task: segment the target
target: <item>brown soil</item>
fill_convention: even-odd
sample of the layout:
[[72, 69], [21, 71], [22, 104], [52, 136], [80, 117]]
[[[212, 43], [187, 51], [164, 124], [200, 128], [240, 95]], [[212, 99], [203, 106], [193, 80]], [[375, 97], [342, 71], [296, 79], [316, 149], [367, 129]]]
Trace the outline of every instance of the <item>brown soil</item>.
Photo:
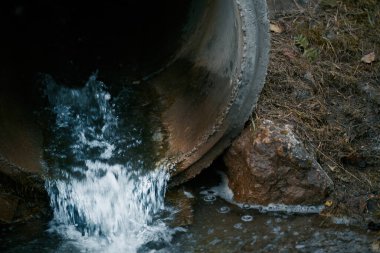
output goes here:
[[252, 124], [257, 124], [262, 118], [293, 125], [297, 133], [304, 141], [310, 151], [314, 152], [319, 162], [334, 182], [334, 187], [330, 194], [331, 200], [328, 205], [332, 204], [326, 213], [349, 215], [363, 221], [368, 208], [362, 206], [360, 201], [378, 197], [380, 193], [380, 62], [377, 58], [373, 63], [365, 63], [361, 61], [362, 57], [374, 51], [376, 57], [380, 56], [380, 0], [322, 0], [318, 3], [307, 6], [299, 6], [285, 12], [276, 11], [271, 13], [271, 21], [273, 25], [271, 59], [266, 84], [262, 93]]

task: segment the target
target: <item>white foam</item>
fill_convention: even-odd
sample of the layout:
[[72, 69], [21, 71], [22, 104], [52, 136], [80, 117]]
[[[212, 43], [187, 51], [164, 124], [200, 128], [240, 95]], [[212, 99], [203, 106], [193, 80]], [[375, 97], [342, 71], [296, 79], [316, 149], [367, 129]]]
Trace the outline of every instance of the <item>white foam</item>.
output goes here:
[[228, 183], [228, 178], [226, 174], [222, 172], [218, 172], [221, 178], [221, 182], [218, 186], [214, 187], [213, 186], [210, 190], [214, 191], [219, 197], [231, 203], [233, 203], [234, 202], [233, 197], [234, 196], [233, 191], [229, 188]]
[[[55, 133], [57, 137], [50, 150], [57, 161], [51, 169], [59, 172], [59, 176], [46, 181], [46, 187], [49, 193], [54, 211], [54, 219], [51, 223], [50, 231], [54, 231], [69, 239], [68, 243], [82, 251], [89, 252], [135, 252], [144, 244], [153, 241], [161, 241], [170, 242], [172, 235], [177, 230], [170, 230], [161, 219], [156, 218], [157, 214], [164, 209], [164, 197], [169, 175], [170, 166], [163, 163], [157, 164], [155, 168], [147, 168], [143, 161], [133, 158], [125, 163], [111, 162], [115, 157], [119, 160], [122, 147], [117, 147], [120, 138], [124, 138], [127, 143], [124, 148], [128, 149], [136, 147], [142, 144], [140, 137], [132, 134], [138, 132], [134, 126], [129, 133], [122, 134], [129, 128], [119, 129], [119, 123], [111, 101], [111, 95], [104, 90], [104, 85], [96, 80], [96, 76], [91, 76], [88, 82], [84, 88], [75, 90], [62, 87], [55, 84], [51, 77], [46, 78], [47, 86], [46, 93], [56, 115], [56, 128]], [[64, 141], [69, 142], [68, 146], [61, 146]], [[71, 160], [65, 160], [67, 155], [71, 156]]]
[[200, 192], [200, 194], [208, 196], [207, 195], [213, 192], [212, 195], [218, 196], [226, 201], [230, 203], [238, 206], [244, 209], [254, 209], [258, 210], [263, 213], [270, 212], [280, 212], [300, 214], [318, 214], [324, 209], [323, 205], [314, 206], [302, 205], [296, 205], [274, 204], [274, 203], [266, 205], [250, 204], [244, 203], [240, 203], [236, 202], [233, 198], [233, 194], [232, 190], [228, 187], [228, 178], [226, 174], [222, 172], [218, 172], [221, 177], [221, 182], [218, 186], [207, 189]]
[[341, 225], [346, 225], [346, 226], [350, 225], [354, 223], [352, 219], [348, 217], [342, 216], [344, 217], [332, 217], [331, 219], [334, 224]]

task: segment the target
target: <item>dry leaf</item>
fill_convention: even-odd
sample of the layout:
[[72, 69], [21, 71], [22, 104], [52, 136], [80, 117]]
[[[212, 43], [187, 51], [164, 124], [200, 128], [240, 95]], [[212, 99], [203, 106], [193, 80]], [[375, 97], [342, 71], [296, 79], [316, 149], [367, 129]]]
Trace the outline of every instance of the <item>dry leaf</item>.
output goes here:
[[284, 29], [281, 25], [275, 23], [271, 23], [270, 26], [270, 31], [276, 33], [281, 33], [285, 30]]
[[296, 58], [297, 58], [296, 54], [293, 50], [288, 48], [284, 48], [282, 51], [283, 55], [287, 57], [291, 60], [292, 60]]
[[331, 207], [333, 205], [333, 201], [329, 200], [327, 200], [324, 205], [327, 207]]
[[369, 64], [375, 61], [376, 57], [375, 53], [373, 52], [370, 53], [362, 57], [361, 60], [363, 62]]
[[329, 169], [334, 172], [336, 170], [336, 166], [332, 166], [328, 165]]

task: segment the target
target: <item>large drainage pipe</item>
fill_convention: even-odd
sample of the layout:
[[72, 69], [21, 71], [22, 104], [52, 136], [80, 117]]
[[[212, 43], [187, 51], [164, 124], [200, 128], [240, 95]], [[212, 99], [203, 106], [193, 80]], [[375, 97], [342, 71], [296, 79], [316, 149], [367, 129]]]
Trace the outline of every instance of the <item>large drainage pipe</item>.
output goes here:
[[43, 136], [38, 116], [34, 112], [37, 107], [43, 106], [44, 101], [40, 101], [40, 88], [36, 79], [37, 73], [49, 73], [62, 83], [71, 85], [83, 84], [94, 71], [99, 70], [99, 78], [107, 84], [112, 83], [120, 86], [124, 79], [135, 85], [142, 83], [153, 89], [165, 106], [160, 116], [167, 132], [168, 149], [167, 154], [177, 165], [171, 180], [172, 185], [176, 185], [196, 175], [219, 155], [239, 133], [256, 103], [264, 82], [268, 58], [269, 42], [266, 0], [211, 0], [113, 1], [87, 4], [77, 1], [24, 1], [10, 1], [1, 8], [2, 41], [0, 67], [0, 172], [12, 180], [28, 179], [28, 173], [37, 174], [40, 170]]

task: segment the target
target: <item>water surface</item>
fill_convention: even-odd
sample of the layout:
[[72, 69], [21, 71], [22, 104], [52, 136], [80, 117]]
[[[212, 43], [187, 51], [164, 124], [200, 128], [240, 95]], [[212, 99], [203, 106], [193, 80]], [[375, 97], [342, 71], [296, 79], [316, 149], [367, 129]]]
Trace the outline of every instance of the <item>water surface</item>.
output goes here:
[[318, 215], [322, 207], [316, 206], [288, 206], [278, 205], [262, 206], [231, 203], [232, 196], [224, 176], [221, 181], [214, 180], [217, 176], [208, 174], [195, 180], [196, 183], [182, 189], [193, 206], [193, 224], [181, 227], [170, 227], [178, 208], [165, 203], [164, 198], [171, 167], [162, 156], [165, 152], [165, 138], [157, 116], [158, 109], [152, 106], [143, 89], [127, 86], [113, 93], [93, 74], [83, 87], [70, 88], [57, 84], [52, 76], [44, 75], [42, 79], [45, 97], [49, 104], [44, 113], [49, 126], [45, 134], [44, 162], [46, 171], [46, 188], [50, 196], [53, 219], [45, 219], [0, 228], [0, 247], [2, 252], [60, 252], [64, 253], [95, 252], [278, 252], [371, 252], [370, 247], [375, 235], [367, 231], [346, 225], [336, 225]]

